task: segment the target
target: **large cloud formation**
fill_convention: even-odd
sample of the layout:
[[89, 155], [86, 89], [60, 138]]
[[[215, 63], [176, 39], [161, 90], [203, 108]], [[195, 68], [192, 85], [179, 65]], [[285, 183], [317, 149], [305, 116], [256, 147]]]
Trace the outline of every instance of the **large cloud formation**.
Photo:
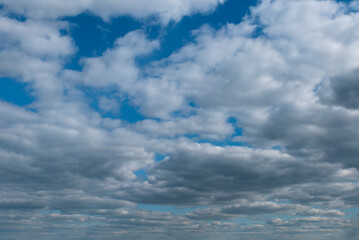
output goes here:
[[[333, 1], [263, 0], [238, 24], [229, 23], [216, 30], [206, 25], [192, 32], [194, 40], [166, 58], [152, 61], [145, 65], [139, 63], [138, 58], [149, 55], [161, 48], [161, 39], [149, 38], [143, 28], [130, 32], [116, 40], [113, 46], [97, 57], [81, 57], [81, 70], [67, 69], [66, 65], [76, 53], [78, 48], [68, 31], [71, 27], [65, 17], [90, 12], [108, 21], [118, 16], [129, 15], [141, 21], [147, 20], [164, 28], [171, 21], [179, 22], [183, 16], [199, 13], [209, 13], [225, 1], [212, 0], [194, 1], [42, 1], [2, 0], [0, 14], [0, 76], [28, 84], [35, 101], [24, 107], [0, 101], [0, 235], [5, 239], [184, 239], [238, 239], [239, 234], [245, 239], [355, 239], [358, 235], [356, 210], [359, 206], [359, 110], [359, 30], [358, 1], [343, 3]], [[144, 119], [133, 123], [103, 113], [118, 112], [126, 100], [141, 113]], [[97, 102], [97, 108], [91, 104]]]

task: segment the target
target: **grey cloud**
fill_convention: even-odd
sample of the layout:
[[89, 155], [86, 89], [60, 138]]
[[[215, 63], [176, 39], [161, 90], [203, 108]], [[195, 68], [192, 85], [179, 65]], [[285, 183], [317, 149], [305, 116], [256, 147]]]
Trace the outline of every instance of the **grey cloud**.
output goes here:
[[[112, 177], [120, 179], [124, 179], [133, 177], [132, 173], [121, 170], [121, 166], [129, 170], [139, 168], [141, 162], [145, 165], [151, 163], [153, 155], [147, 152], [142, 148], [131, 144], [131, 137], [142, 139], [141, 137], [126, 130], [122, 129], [109, 133], [94, 126], [91, 126], [90, 119], [86, 127], [85, 122], [81, 121], [77, 114], [71, 116], [67, 115], [63, 115], [59, 112], [52, 120], [57, 121], [62, 118], [67, 122], [53, 122], [48, 118], [44, 123], [37, 114], [29, 113], [23, 120], [21, 124], [15, 122], [3, 121], [1, 125], [2, 133], [0, 140], [2, 144], [3, 166], [3, 170], [8, 169], [6, 172], [16, 177], [16, 171], [27, 171], [26, 175], [32, 176], [40, 181], [44, 180], [43, 184], [47, 184], [46, 180], [55, 182], [72, 175], [93, 178], [99, 178]], [[126, 142], [130, 145], [124, 144], [123, 137], [128, 137]], [[16, 107], [8, 105], [7, 107], [18, 111]], [[11, 113], [7, 117], [11, 120]], [[128, 166], [123, 165], [126, 161]], [[26, 115], [25, 111], [21, 112]], [[42, 151], [43, 147], [46, 151]]]
[[87, 190], [88, 194], [82, 190], [71, 189], [67, 189], [55, 192], [54, 191], [42, 192], [41, 195], [45, 197], [50, 196], [52, 197], [46, 200], [46, 209], [55, 209], [64, 213], [93, 213], [93, 211], [97, 211], [100, 209], [104, 211], [110, 209], [111, 211], [114, 209], [122, 209], [134, 207], [136, 206], [136, 204], [129, 202], [108, 197], [106, 195], [102, 195], [97, 191], [91, 190]]
[[354, 188], [354, 189], [343, 196], [343, 200], [348, 204], [352, 205], [353, 206], [358, 206], [359, 204], [359, 187], [358, 187]]
[[[217, 31], [205, 26], [194, 33], [195, 40], [167, 58], [141, 67], [136, 64], [136, 57], [147, 54], [159, 47], [159, 41], [147, 39], [143, 31], [134, 31], [117, 40], [113, 49], [109, 49], [100, 57], [83, 59], [83, 72], [64, 70], [63, 63], [75, 50], [70, 37], [61, 35], [59, 29], [67, 27], [65, 23], [41, 18], [74, 15], [87, 9], [95, 11], [104, 18], [126, 12], [142, 19], [156, 12], [159, 5], [166, 10], [160, 17], [163, 23], [196, 12], [207, 12], [221, 1], [152, 1], [145, 4], [128, 3], [127, 9], [119, 9], [125, 1], [111, 9], [107, 1], [97, 10], [98, 1], [69, 2], [67, 6], [58, 1], [30, 1], [6, 1], [5, 11], [25, 12], [32, 17], [40, 13], [37, 20], [29, 19], [23, 22], [4, 17], [0, 18], [0, 33], [7, 49], [0, 51], [0, 75], [15, 77], [20, 81], [31, 82], [37, 100], [31, 105], [33, 112], [0, 101], [0, 190], [0, 236], [6, 239], [73, 239], [74, 235], [79, 239], [115, 238], [128, 239], [238, 239], [238, 235], [248, 239], [338, 239], [344, 228], [349, 230], [347, 235], [356, 237], [357, 223], [343, 220], [340, 209], [358, 206], [358, 113], [357, 90], [358, 38], [359, 14], [355, 12], [347, 13], [344, 5], [331, 1], [304, 1], [290, 0], [263, 1], [239, 24], [228, 24]], [[104, 118], [89, 107], [88, 100], [78, 85], [98, 89], [113, 87], [131, 99], [145, 116], [157, 118], [132, 124], [124, 123], [119, 119]], [[187, 216], [134, 210], [137, 203], [168, 204], [179, 206], [200, 205], [213, 208], [191, 212]], [[262, 216], [270, 213], [303, 215], [309, 217], [292, 219], [274, 219], [265, 224], [226, 224], [217, 220], [249, 216]], [[215, 139], [241, 142], [253, 147], [220, 147], [204, 142]], [[263, 30], [263, 36], [251, 37], [259, 22]], [[133, 173], [141, 168], [147, 171], [147, 178], [141, 179]], [[243, 128], [243, 136], [232, 137], [235, 127]], [[159, 162], [154, 161], [155, 152], [169, 156]], [[228, 117], [236, 117], [236, 125], [227, 123]], [[290, 201], [292, 204], [273, 204], [269, 201]], [[172, 8], [173, 4], [179, 4], [185, 8]], [[276, 145], [281, 147], [280, 151], [270, 149]], [[197, 134], [196, 138], [189, 139], [188, 134]], [[315, 93], [320, 82], [324, 85]], [[202, 220], [216, 220], [211, 223]]]
[[318, 94], [322, 102], [332, 105], [341, 106], [350, 109], [359, 109], [359, 69], [355, 69], [349, 73], [333, 77], [327, 81], [323, 87], [319, 89]]
[[306, 216], [332, 216], [336, 217], [345, 216], [345, 213], [337, 210], [328, 210], [311, 208], [309, 207], [296, 204], [289, 204], [270, 202], [255, 202], [251, 203], [246, 203], [231, 205], [226, 206], [193, 211], [187, 214], [190, 219], [213, 220], [235, 219], [239, 217], [252, 217], [261, 215], [272, 214], [282, 214]]
[[[223, 223], [219, 224], [202, 223], [189, 220], [182, 216], [177, 216], [170, 213], [164, 213], [144, 211], [133, 209], [117, 209], [115, 210], [100, 210], [91, 212], [91, 216], [84, 214], [69, 214], [58, 212], [47, 212], [45, 211], [30, 215], [26, 213], [20, 216], [10, 213], [6, 213], [0, 212], [0, 235], [10, 239], [22, 238], [26, 235], [28, 239], [60, 239], [56, 234], [64, 231], [62, 238], [69, 239], [75, 234], [80, 239], [97, 239], [100, 235], [102, 239], [111, 239], [115, 238], [128, 239], [141, 239], [145, 238], [150, 239], [182, 239], [183, 237], [199, 239], [208, 239], [208, 233], [210, 232], [214, 239], [227, 230], [235, 228], [235, 225]], [[36, 227], [33, 221], [28, 221], [32, 218], [36, 219]], [[7, 217], [8, 221], [2, 221]], [[67, 232], [71, 229], [71, 233]]]
[[124, 185], [120, 191], [119, 196], [127, 196], [132, 200], [147, 203], [177, 204], [181, 203], [190, 205], [231, 201], [235, 199], [246, 198], [250, 198], [251, 194], [258, 193], [268, 193], [278, 188], [300, 183], [338, 181], [335, 176], [338, 170], [336, 165], [324, 163], [308, 161], [304, 159], [297, 159], [274, 150], [255, 150], [244, 147], [216, 147], [206, 144], [198, 145], [194, 148], [185, 148], [171, 154], [170, 157], [155, 165], [149, 170], [148, 183], [140, 185], [136, 184], [132, 185]]
[[264, 124], [258, 125], [254, 124], [247, 134], [248, 138], [245, 136], [244, 140], [258, 144], [279, 145], [283, 146], [284, 151], [294, 156], [313, 158], [329, 162], [337, 162], [349, 168], [354, 167], [358, 169], [358, 162], [355, 156], [357, 155], [357, 148], [354, 143], [358, 136], [357, 127], [358, 114], [344, 109], [335, 109], [325, 106], [304, 107], [299, 105], [292, 105], [288, 104], [277, 107], [271, 114]]
[[0, 209], [3, 210], [22, 210], [20, 211], [33, 210], [42, 209], [43, 207], [43, 205], [38, 203], [39, 202], [29, 200], [27, 199], [1, 199], [0, 204]]
[[351, 220], [351, 223], [353, 223], [346, 228], [345, 238], [346, 240], [350, 240], [359, 238], [359, 221], [358, 218]]
[[279, 218], [273, 219], [268, 221], [267, 223], [271, 225], [277, 226], [292, 227], [304, 226], [310, 224], [315, 224], [317, 223], [322, 224], [328, 228], [332, 225], [337, 224], [344, 225], [347, 223], [341, 219], [336, 218], [322, 217], [306, 217], [304, 218], [296, 218], [288, 220], [283, 220]]
[[232, 125], [228, 123], [228, 114], [222, 112], [215, 109], [204, 111], [200, 109], [193, 109], [189, 108], [187, 111], [189, 116], [184, 115], [183, 117], [173, 117], [168, 120], [164, 121], [146, 120], [139, 122], [134, 126], [134, 130], [140, 131], [141, 133], [145, 133], [151, 136], [162, 137], [170, 137], [174, 138], [186, 134], [198, 134], [202, 138], [220, 140], [225, 138], [234, 133], [234, 129]]
[[68, 114], [59, 111], [42, 119], [43, 114], [49, 114], [49, 112], [36, 113], [2, 102], [0, 106], [1, 117], [0, 126], [1, 131], [0, 140], [0, 187], [1, 191], [0, 208], [6, 210], [58, 210], [71, 213], [86, 212], [92, 209], [111, 209], [131, 207], [134, 203], [112, 198], [110, 193], [122, 182], [137, 178], [133, 172], [150, 164], [153, 160], [154, 154], [144, 149], [145, 144], [138, 146], [140, 142], [146, 142], [144, 137], [125, 129], [117, 128], [111, 131], [97, 127], [102, 124], [101, 118], [87, 118], [80, 112], [72, 108], [67, 108]]
[[335, 181], [324, 184], [322, 183], [312, 183], [300, 184], [293, 186], [289, 186], [281, 189], [277, 189], [276, 191], [271, 193], [268, 197], [277, 201], [291, 201], [292, 203], [296, 203], [304, 205], [313, 205], [318, 204], [321, 206], [328, 208], [336, 208], [351, 207], [356, 208], [358, 205], [358, 201], [356, 201], [355, 196], [358, 188], [358, 184], [354, 182], [344, 180], [343, 182], [337, 182]]

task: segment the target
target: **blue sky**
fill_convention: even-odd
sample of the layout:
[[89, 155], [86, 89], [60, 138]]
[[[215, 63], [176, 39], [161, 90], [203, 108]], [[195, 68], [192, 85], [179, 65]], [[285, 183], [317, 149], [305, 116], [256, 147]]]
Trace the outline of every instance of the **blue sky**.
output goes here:
[[359, 164], [358, 160], [359, 122], [359, 1], [309, 0], [264, 0], [260, 1], [210, 0], [112, 0], [53, 1], [0, 0], [0, 238], [37, 240], [68, 239], [167, 239], [241, 239], [352, 240], [359, 238]]

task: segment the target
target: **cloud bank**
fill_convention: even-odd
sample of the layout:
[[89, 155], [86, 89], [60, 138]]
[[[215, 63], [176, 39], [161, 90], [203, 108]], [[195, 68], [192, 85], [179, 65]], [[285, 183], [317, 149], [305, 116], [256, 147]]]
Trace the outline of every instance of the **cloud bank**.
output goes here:
[[[359, 151], [357, 145], [359, 138], [358, 30], [359, 26], [358, 0], [347, 3], [332, 1], [262, 0], [238, 23], [228, 23], [217, 29], [205, 24], [192, 32], [193, 41], [186, 42], [180, 49], [161, 59], [153, 57], [166, 44], [161, 36], [151, 37], [144, 27], [118, 37], [112, 46], [98, 56], [80, 56], [71, 32], [72, 24], [64, 17], [90, 13], [99, 16], [106, 21], [126, 15], [170, 31], [169, 23], [197, 13], [209, 14], [225, 1], [194, 1], [40, 1], [2, 0], [0, 14], [0, 77], [28, 85], [35, 100], [24, 107], [0, 100], [0, 235], [5, 239], [112, 239], [237, 239], [239, 234], [245, 239], [356, 239], [358, 218], [355, 214], [359, 206]], [[126, 105], [142, 117], [133, 123], [122, 117], [131, 114]], [[78, 57], [80, 69], [69, 68], [67, 64]]]

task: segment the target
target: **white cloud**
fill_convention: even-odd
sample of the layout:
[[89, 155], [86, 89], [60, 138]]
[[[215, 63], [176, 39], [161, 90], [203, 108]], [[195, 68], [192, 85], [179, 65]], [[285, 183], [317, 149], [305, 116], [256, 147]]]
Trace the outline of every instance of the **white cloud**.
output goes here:
[[17, 13], [34, 18], [57, 18], [65, 16], [70, 16], [77, 15], [83, 12], [89, 11], [107, 20], [112, 17], [127, 15], [130, 15], [139, 19], [144, 19], [153, 16], [157, 18], [163, 23], [167, 23], [172, 20], [179, 21], [182, 17], [196, 13], [207, 13], [215, 9], [217, 5], [222, 3], [226, 0], [150, 0], [146, 1], [134, 0], [123, 0], [119, 1], [107, 0], [82, 0], [78, 1], [64, 0], [49, 0], [45, 1], [39, 0], [35, 0], [30, 2], [25, 0], [1, 0], [0, 3], [4, 4], [6, 8]]
[[146, 39], [144, 33], [138, 30], [127, 34], [122, 38], [119, 38], [115, 43], [114, 48], [106, 51], [102, 56], [83, 59], [84, 70], [83, 71], [83, 76], [79, 76], [79, 81], [83, 81], [86, 85], [96, 87], [107, 87], [112, 84], [117, 85], [126, 91], [131, 91], [133, 84], [140, 77], [140, 73], [135, 64], [135, 58], [141, 56], [148, 54], [155, 49], [158, 48], [158, 41], [150, 41]]
[[67, 29], [69, 25], [65, 22], [34, 20], [21, 21], [6, 17], [0, 16], [0, 36], [2, 40], [2, 47], [0, 50], [0, 76], [5, 77], [12, 77], [19, 81], [30, 83], [34, 94], [37, 100], [41, 101], [45, 105], [50, 105], [54, 106], [54, 103], [61, 101], [63, 92], [63, 84], [59, 77], [63, 67], [64, 62], [74, 53], [76, 49], [70, 37], [66, 35], [61, 35], [60, 30]]
[[153, 137], [172, 137], [181, 136], [187, 134], [198, 134], [204, 138], [215, 140], [220, 140], [225, 138], [230, 135], [234, 132], [233, 126], [227, 122], [228, 118], [227, 114], [222, 112], [215, 109], [204, 111], [200, 109], [196, 110], [190, 109], [188, 110], [194, 115], [187, 117], [185, 116], [181, 117], [174, 117], [168, 120], [163, 121], [149, 120], [149, 119], [136, 123], [134, 129], [140, 132], [148, 134]]
[[47, 21], [49, 22], [42, 21], [28, 20], [24, 22], [5, 17], [0, 17], [0, 33], [2, 37], [2, 42], [3, 48], [20, 50], [29, 55], [39, 57], [50, 58], [48, 59], [63, 57], [72, 54], [75, 50], [70, 37], [68, 36], [61, 36], [59, 29], [67, 29], [68, 27], [67, 23], [63, 22], [55, 22]]
[[[52, 219], [50, 224], [66, 219], [79, 225], [78, 218], [98, 225], [102, 220], [112, 230], [133, 240], [135, 226], [146, 232], [156, 231], [166, 234], [166, 230], [157, 225], [169, 222], [174, 230], [178, 225], [188, 233], [195, 229], [207, 230], [216, 225], [222, 232], [226, 225], [218, 222], [206, 225], [190, 218], [234, 218], [240, 215], [255, 216], [270, 212], [309, 216], [290, 220], [274, 219], [265, 225], [241, 227], [235, 231], [260, 231], [261, 236], [271, 236], [274, 227], [285, 240], [292, 228], [303, 227], [312, 234], [319, 229], [335, 229], [351, 224], [340, 219], [344, 214], [335, 207], [358, 207], [358, 157], [359, 126], [357, 70], [359, 61], [358, 41], [359, 13], [350, 11], [347, 5], [333, 1], [307, 1], [287, 0], [263, 1], [239, 24], [228, 24], [217, 30], [205, 26], [193, 32], [195, 40], [167, 58], [140, 67], [136, 59], [150, 54], [160, 47], [160, 40], [149, 40], [142, 30], [133, 31], [118, 39], [113, 46], [98, 57], [82, 59], [83, 71], [64, 70], [64, 62], [76, 51], [70, 35], [61, 35], [60, 30], [68, 27], [65, 21], [59, 22], [55, 18], [90, 11], [104, 18], [129, 14], [140, 19], [156, 15], [163, 24], [197, 12], [209, 12], [221, 1], [135, 1], [40, 1], [2, 0], [7, 10], [22, 14], [30, 18], [23, 22], [2, 16], [0, 20], [0, 34], [3, 46], [0, 51], [0, 75], [31, 83], [37, 100], [30, 106], [36, 111], [32, 112], [0, 101], [0, 183], [3, 208], [54, 209], [78, 213], [74, 215], [56, 213], [47, 217], [32, 215], [42, 221]], [[81, 87], [95, 91], [115, 90], [115, 95], [100, 95], [98, 111], [115, 113], [121, 106], [120, 101], [124, 95], [147, 117], [154, 118], [132, 124], [116, 119], [104, 118], [89, 106], [89, 100]], [[138, 203], [216, 206], [208, 210], [198, 210], [186, 216], [158, 214], [129, 210]], [[252, 147], [220, 147], [195, 141], [218, 140], [247, 141]], [[141, 179], [133, 173], [140, 169], [146, 169], [148, 179]], [[157, 164], [154, 160], [155, 152], [168, 156]], [[243, 136], [232, 137], [236, 126], [243, 129]], [[29, 215], [23, 216], [23, 224], [29, 224]], [[228, 123], [228, 117], [236, 117], [236, 123]], [[292, 204], [280, 204], [271, 201], [290, 201]], [[281, 150], [269, 150], [275, 145], [280, 145]], [[341, 239], [336, 235], [330, 235], [327, 239]], [[129, 231], [118, 231], [119, 224]], [[312, 208], [313, 204], [324, 208]], [[196, 135], [191, 140], [187, 135]], [[90, 220], [91, 213], [97, 216]], [[227, 211], [238, 211], [234, 215]]]
[[119, 99], [113, 98], [109, 98], [105, 96], [102, 96], [99, 100], [99, 107], [104, 113], [108, 113], [111, 112], [117, 114], [119, 113], [120, 109], [120, 104], [118, 100]]

